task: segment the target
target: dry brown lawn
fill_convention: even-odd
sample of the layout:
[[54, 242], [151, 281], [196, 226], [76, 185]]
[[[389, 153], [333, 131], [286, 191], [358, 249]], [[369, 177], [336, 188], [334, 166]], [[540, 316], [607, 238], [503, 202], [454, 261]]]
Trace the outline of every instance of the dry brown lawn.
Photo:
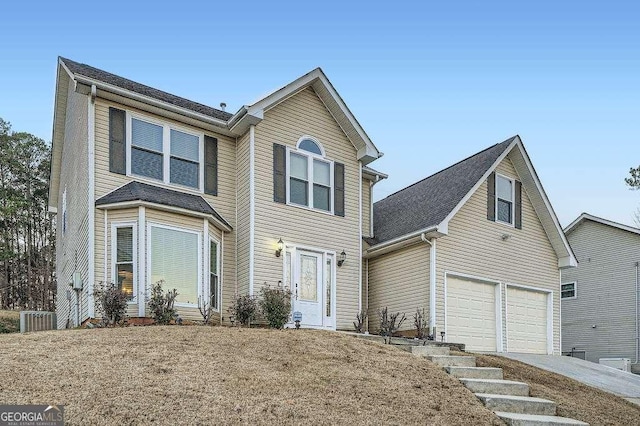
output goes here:
[[505, 379], [525, 382], [529, 384], [531, 396], [549, 399], [557, 403], [557, 415], [573, 418], [589, 423], [593, 426], [600, 425], [640, 425], [640, 407], [622, 398], [581, 383], [573, 379], [528, 365], [518, 361], [496, 356], [476, 355], [478, 366], [503, 368]]
[[16, 335], [0, 335], [0, 403], [65, 404], [68, 424], [94, 425], [141, 424], [403, 424], [476, 425], [503, 424], [459, 382], [431, 363], [396, 348], [332, 332], [301, 330], [274, 331], [270, 330], [188, 326], [152, 327], [56, 331]]

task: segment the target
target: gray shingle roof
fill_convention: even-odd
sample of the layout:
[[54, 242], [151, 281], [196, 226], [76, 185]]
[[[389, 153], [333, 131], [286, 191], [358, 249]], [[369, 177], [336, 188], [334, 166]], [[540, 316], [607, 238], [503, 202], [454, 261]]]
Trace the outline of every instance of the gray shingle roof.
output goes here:
[[230, 113], [223, 111], [153, 88], [96, 68], [91, 66], [60, 57], [62, 61], [72, 73], [77, 74], [146, 96], [214, 118], [225, 121], [227, 121], [233, 116]]
[[490, 147], [451, 166], [405, 188], [375, 203], [373, 207], [374, 217], [374, 239], [371, 243], [377, 244], [434, 226], [442, 222], [479, 180], [511, 143], [515, 136], [503, 142]]
[[213, 208], [200, 196], [147, 184], [135, 181], [132, 181], [127, 184], [103, 196], [96, 201], [96, 206], [106, 205], [131, 201], [144, 201], [152, 203], [176, 207], [192, 211], [211, 215], [218, 220], [230, 228], [232, 228], [230, 224]]

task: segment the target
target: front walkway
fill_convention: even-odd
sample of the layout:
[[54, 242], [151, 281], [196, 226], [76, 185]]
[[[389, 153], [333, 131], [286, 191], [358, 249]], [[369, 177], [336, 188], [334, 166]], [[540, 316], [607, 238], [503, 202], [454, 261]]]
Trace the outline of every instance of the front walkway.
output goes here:
[[492, 353], [492, 355], [497, 355], [506, 357], [512, 359], [549, 371], [566, 376], [588, 385], [614, 394], [622, 397], [636, 404], [640, 405], [640, 376], [622, 371], [609, 367], [572, 357], [552, 355], [522, 354], [520, 353]]

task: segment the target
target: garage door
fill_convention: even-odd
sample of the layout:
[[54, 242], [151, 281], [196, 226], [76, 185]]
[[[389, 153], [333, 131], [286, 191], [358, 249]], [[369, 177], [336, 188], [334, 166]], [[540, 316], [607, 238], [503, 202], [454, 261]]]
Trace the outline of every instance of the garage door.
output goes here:
[[548, 294], [514, 287], [507, 287], [507, 351], [512, 352], [532, 353], [547, 354], [547, 300]]
[[447, 276], [447, 326], [446, 337], [448, 342], [464, 343], [469, 351], [496, 351], [496, 285], [492, 284], [449, 276]]

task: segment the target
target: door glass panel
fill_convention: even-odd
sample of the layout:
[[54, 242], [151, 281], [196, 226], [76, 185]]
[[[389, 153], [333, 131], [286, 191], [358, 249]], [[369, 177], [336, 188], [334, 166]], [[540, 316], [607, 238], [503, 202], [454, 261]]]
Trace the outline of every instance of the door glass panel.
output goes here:
[[291, 283], [292, 271], [291, 252], [286, 252], [285, 257], [286, 255], [285, 266], [285, 285], [287, 289], [292, 289]]
[[317, 302], [317, 288], [318, 284], [317, 263], [317, 257], [305, 255], [301, 255], [300, 258], [301, 262], [300, 266], [301, 270], [300, 276], [301, 280], [300, 298], [307, 301]]

